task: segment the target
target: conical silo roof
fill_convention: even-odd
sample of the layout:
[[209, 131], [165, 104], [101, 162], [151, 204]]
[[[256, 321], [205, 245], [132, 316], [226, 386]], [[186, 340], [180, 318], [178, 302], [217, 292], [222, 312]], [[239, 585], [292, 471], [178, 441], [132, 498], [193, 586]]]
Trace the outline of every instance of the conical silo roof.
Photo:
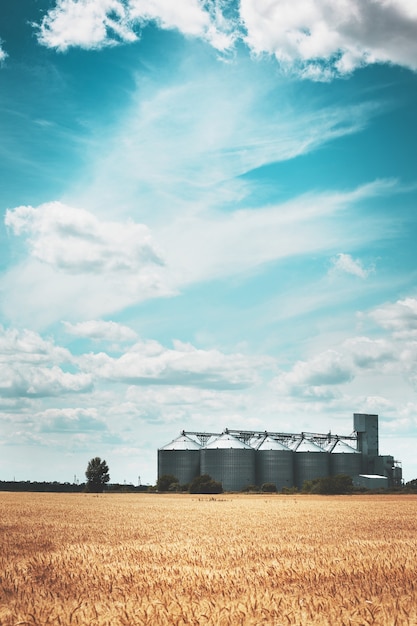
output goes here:
[[200, 450], [201, 446], [197, 442], [186, 435], [182, 434], [171, 442], [159, 449], [161, 450]]
[[294, 448], [296, 452], [305, 452], [322, 453], [326, 452], [320, 446], [313, 441], [309, 439], [303, 438], [295, 448]]
[[229, 448], [238, 449], [247, 449], [252, 450], [251, 446], [248, 445], [234, 436], [228, 433], [224, 433], [216, 439], [205, 446], [205, 449], [231, 449]]
[[320, 447], [322, 447], [324, 451], [328, 452], [332, 449], [335, 444], [335, 440], [329, 440], [331, 441], [327, 441]]
[[332, 454], [335, 453], [360, 454], [360, 452], [345, 442], [340, 440], [339, 440], [334, 443], [333, 447], [329, 450]]
[[260, 451], [265, 450], [269, 450], [288, 451], [289, 449], [287, 446], [269, 436], [268, 436], [258, 445], [257, 450]]
[[299, 444], [302, 440], [301, 438], [293, 438], [287, 442], [287, 447], [291, 450], [295, 450]]

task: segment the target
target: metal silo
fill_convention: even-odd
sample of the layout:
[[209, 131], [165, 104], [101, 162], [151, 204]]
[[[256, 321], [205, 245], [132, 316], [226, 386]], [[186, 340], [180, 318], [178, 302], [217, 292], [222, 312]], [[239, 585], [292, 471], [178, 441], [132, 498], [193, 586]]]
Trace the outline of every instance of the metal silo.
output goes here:
[[183, 433], [181, 435], [168, 444], [158, 450], [158, 478], [166, 474], [170, 474], [176, 477], [180, 484], [186, 484], [192, 481], [195, 477], [200, 475], [200, 454], [201, 446], [195, 441]]
[[296, 484], [298, 490], [302, 488], [304, 481], [309, 481], [317, 478], [321, 478], [329, 476], [329, 454], [318, 445], [311, 440], [302, 438], [295, 449], [294, 465]]
[[293, 455], [293, 451], [278, 441], [267, 435], [258, 445], [256, 451], [256, 484], [260, 486], [265, 483], [274, 483], [279, 491], [284, 487], [294, 487]]
[[214, 441], [207, 444], [201, 451], [201, 474], [209, 474], [214, 480], [222, 483], [224, 491], [239, 491], [246, 487], [255, 483], [255, 452], [253, 448], [228, 433], [224, 433]]
[[332, 476], [339, 474], [346, 474], [353, 477], [359, 475], [362, 470], [362, 456], [360, 452], [341, 440], [337, 440], [332, 446], [329, 451], [330, 453], [330, 472]]

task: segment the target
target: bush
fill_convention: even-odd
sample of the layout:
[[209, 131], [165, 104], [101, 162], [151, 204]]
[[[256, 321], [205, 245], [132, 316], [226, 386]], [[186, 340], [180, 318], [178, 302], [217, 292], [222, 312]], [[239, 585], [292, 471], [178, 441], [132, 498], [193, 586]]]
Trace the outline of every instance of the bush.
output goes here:
[[158, 478], [156, 485], [157, 491], [162, 492], [170, 491], [171, 489], [171, 485], [179, 483], [178, 479], [174, 476], [170, 474], [165, 474]]
[[413, 493], [417, 492], [417, 479], [413, 479], [405, 484], [405, 491], [407, 491], [407, 493]]
[[303, 493], [307, 493], [325, 495], [347, 494], [352, 492], [353, 488], [353, 482], [351, 476], [344, 474], [340, 474], [332, 477], [317, 478], [310, 481], [304, 481], [302, 489]]
[[283, 487], [282, 488], [281, 493], [286, 495], [290, 495], [298, 493], [298, 491], [297, 487], [294, 486], [290, 487], [285, 486]]
[[268, 482], [267, 483], [263, 483], [261, 487], [261, 491], [265, 493], [275, 493], [277, 492], [277, 488], [275, 484], [276, 483]]
[[194, 478], [190, 485], [189, 489], [189, 493], [194, 494], [216, 494], [223, 493], [223, 488], [221, 483], [213, 480], [208, 474], [204, 474], [195, 478]]

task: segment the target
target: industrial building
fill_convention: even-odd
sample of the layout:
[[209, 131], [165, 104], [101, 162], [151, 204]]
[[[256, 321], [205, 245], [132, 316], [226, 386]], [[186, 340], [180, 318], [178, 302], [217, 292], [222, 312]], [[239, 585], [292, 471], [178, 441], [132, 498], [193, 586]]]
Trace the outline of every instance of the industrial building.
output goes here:
[[222, 483], [224, 491], [240, 491], [252, 485], [260, 486], [265, 483], [274, 483], [278, 490], [294, 487], [301, 489], [305, 481], [343, 474], [349, 474], [357, 485], [367, 484], [366, 477], [373, 476], [375, 484], [391, 487], [402, 485], [402, 470], [400, 462], [388, 455], [379, 456], [378, 415], [355, 413], [353, 417], [353, 432], [349, 435], [339, 435], [302, 432], [297, 434], [276, 432], [227, 429], [222, 433], [182, 431], [178, 437], [168, 444], [158, 449], [158, 478], [167, 474], [175, 476], [181, 485], [189, 483], [196, 477], [208, 473], [214, 480]]

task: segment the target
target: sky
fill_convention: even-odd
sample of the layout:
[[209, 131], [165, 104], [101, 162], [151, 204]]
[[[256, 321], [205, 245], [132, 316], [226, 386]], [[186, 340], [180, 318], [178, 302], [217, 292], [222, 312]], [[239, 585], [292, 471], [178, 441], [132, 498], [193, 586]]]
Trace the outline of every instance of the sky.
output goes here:
[[157, 477], [157, 450], [184, 431], [222, 432], [225, 428], [285, 432], [353, 433], [353, 413], [379, 414], [380, 452], [401, 460], [405, 482], [417, 476], [417, 4], [410, 0], [127, 0], [1, 0], [0, 11], [0, 480], [83, 481], [89, 459], [98, 455], [109, 463], [111, 482], [154, 484]]

